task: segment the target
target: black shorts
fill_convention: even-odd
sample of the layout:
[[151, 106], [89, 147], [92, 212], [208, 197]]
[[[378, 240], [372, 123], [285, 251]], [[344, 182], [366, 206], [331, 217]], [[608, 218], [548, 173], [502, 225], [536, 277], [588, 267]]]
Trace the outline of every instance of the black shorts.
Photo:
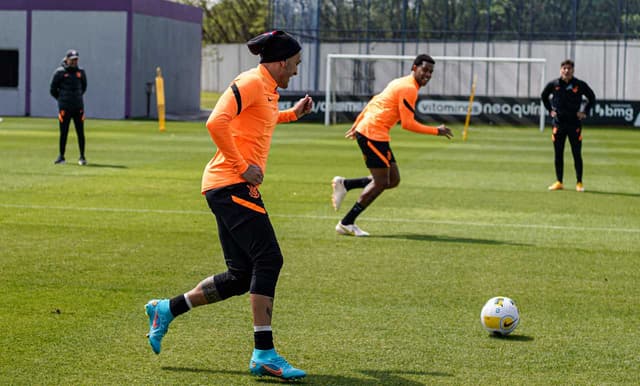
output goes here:
[[248, 183], [241, 183], [206, 191], [205, 196], [210, 208], [214, 214], [224, 220], [227, 228], [231, 230], [252, 218], [258, 216], [266, 216], [267, 214], [260, 192], [256, 187]]
[[210, 208], [215, 215], [218, 227], [218, 233], [228, 271], [231, 275], [225, 277], [235, 279], [222, 281], [216, 276], [216, 286], [222, 297], [240, 294], [247, 290], [253, 293], [273, 297], [279, 273], [283, 263], [283, 257], [273, 228], [263, 204], [261, 196], [257, 188], [247, 183], [241, 183], [217, 189], [210, 190], [205, 193], [206, 199]]
[[396, 161], [390, 146], [389, 142], [383, 141], [375, 141], [369, 139], [356, 131], [356, 139], [364, 157], [367, 168], [389, 168], [391, 163], [395, 163]]

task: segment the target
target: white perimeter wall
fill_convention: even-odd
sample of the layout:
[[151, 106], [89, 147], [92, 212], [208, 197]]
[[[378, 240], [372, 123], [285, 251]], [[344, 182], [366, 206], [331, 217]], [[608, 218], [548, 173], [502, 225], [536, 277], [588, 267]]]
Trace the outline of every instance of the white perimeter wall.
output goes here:
[[[406, 43], [403, 50], [402, 44], [390, 43], [350, 43], [321, 44], [319, 50], [319, 61], [316, 61], [316, 44], [303, 44], [303, 57], [298, 76], [292, 79], [289, 89], [295, 91], [325, 91], [326, 57], [328, 53], [376, 54], [405, 55], [414, 56], [420, 53], [427, 53], [433, 56], [465, 56], [528, 57], [547, 58], [545, 82], [559, 76], [560, 61], [571, 57], [576, 63], [575, 76], [586, 81], [591, 85], [599, 99], [640, 100], [640, 41], [587, 41], [565, 42], [560, 41], [473, 43], [466, 42]], [[541, 91], [541, 65], [513, 64], [462, 64], [450, 62], [436, 63], [436, 71], [430, 84], [423, 92], [431, 94], [450, 95], [468, 95], [473, 72], [478, 75], [477, 95], [529, 97], [537, 97]], [[244, 44], [206, 46], [203, 50], [201, 88], [210, 91], [223, 91], [238, 73], [256, 65], [259, 57], [251, 55]], [[378, 92], [392, 79], [409, 73], [411, 62], [403, 63], [379, 61], [373, 66], [372, 83], [373, 92]], [[334, 85], [340, 90], [347, 92], [361, 88], [353, 84], [353, 68], [346, 62], [341, 62], [338, 66]]]

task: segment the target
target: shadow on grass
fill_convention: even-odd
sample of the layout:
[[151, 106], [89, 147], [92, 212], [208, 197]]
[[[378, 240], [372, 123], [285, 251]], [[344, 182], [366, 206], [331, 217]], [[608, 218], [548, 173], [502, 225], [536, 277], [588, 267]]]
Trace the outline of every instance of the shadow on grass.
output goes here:
[[421, 241], [449, 242], [462, 243], [484, 244], [493, 245], [505, 245], [526, 246], [526, 244], [495, 240], [485, 239], [478, 239], [457, 237], [443, 236], [438, 235], [416, 234], [407, 233], [405, 234], [382, 235], [368, 236], [371, 238], [382, 238], [401, 239]]
[[[420, 382], [408, 379], [403, 376], [438, 377], [452, 377], [450, 373], [436, 372], [402, 371], [360, 370], [360, 372], [366, 376], [375, 379], [364, 379], [337, 375], [309, 374], [304, 379], [295, 381], [296, 384], [323, 385], [372, 385], [391, 384], [396, 385], [419, 386], [433, 383], [433, 380], [427, 383]], [[182, 372], [205, 373], [216, 375], [245, 376], [252, 377], [247, 371], [221, 370], [198, 368], [165, 366], [161, 368], [166, 371]], [[255, 377], [257, 382], [262, 383], [282, 384], [281, 379], [266, 377]]]
[[358, 380], [358, 384], [365, 384], [378, 385], [382, 384], [387, 385], [399, 385], [416, 386], [436, 383], [432, 378], [428, 383], [411, 380], [404, 377], [404, 375], [409, 376], [430, 377], [428, 378], [437, 377], [451, 377], [452, 374], [434, 371], [433, 372], [421, 371], [391, 371], [369, 370], [360, 370], [360, 372], [375, 379], [365, 382], [362, 380]]
[[105, 168], [114, 168], [125, 169], [128, 167], [124, 165], [119, 165], [103, 164], [93, 163], [88, 163], [85, 167]]
[[607, 195], [617, 196], [636, 197], [640, 197], [640, 193], [631, 193], [615, 192], [611, 192], [592, 190], [586, 190], [582, 193], [590, 194]]
[[510, 335], [504, 336], [497, 334], [492, 334], [491, 333], [490, 338], [498, 340], [508, 341], [521, 342], [529, 342], [534, 340], [534, 338], [529, 336], [523, 335]]

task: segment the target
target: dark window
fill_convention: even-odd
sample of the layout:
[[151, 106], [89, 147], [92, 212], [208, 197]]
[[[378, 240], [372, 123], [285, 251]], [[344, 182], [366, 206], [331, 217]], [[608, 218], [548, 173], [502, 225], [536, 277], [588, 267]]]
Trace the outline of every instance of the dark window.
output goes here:
[[19, 60], [18, 50], [0, 50], [0, 87], [7, 87], [18, 88], [18, 76], [19, 72], [18, 68]]

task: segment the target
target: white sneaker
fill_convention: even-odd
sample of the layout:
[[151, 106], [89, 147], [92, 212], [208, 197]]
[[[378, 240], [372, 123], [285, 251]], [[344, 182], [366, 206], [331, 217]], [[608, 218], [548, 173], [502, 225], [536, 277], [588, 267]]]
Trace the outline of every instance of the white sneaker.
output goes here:
[[337, 211], [340, 207], [343, 200], [347, 192], [346, 187], [345, 189], [344, 183], [345, 177], [335, 176], [332, 181], [332, 202], [333, 208]]
[[340, 222], [338, 222], [338, 223], [335, 228], [335, 229], [338, 234], [352, 236], [360, 237], [364, 237], [369, 236], [369, 233], [360, 229], [357, 225], [353, 224], [348, 225], [344, 225]]

